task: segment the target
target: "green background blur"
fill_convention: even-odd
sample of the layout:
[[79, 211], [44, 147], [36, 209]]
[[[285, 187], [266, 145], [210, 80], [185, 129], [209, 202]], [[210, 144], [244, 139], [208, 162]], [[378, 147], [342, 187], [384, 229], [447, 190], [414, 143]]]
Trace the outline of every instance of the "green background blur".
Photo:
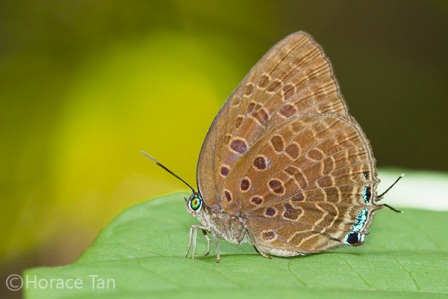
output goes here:
[[53, 1], [0, 1], [0, 191], [0, 264], [2, 276], [20, 272], [23, 267], [66, 264], [74, 260], [90, 244], [101, 228], [123, 209], [153, 196], [186, 188], [139, 153], [144, 149], [194, 185], [198, 152], [209, 125], [223, 102], [258, 59], [273, 45], [288, 34], [300, 30], [308, 31], [323, 47], [330, 58], [352, 113], [362, 126], [372, 143], [379, 167], [395, 167], [447, 171], [448, 127], [448, 1], [235, 1]]

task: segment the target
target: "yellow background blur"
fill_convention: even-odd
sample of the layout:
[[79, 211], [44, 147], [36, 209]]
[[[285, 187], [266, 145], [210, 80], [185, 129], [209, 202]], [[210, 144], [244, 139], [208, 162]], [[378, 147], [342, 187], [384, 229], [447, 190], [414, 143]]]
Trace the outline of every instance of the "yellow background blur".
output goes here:
[[329, 55], [352, 113], [361, 124], [371, 140], [379, 166], [394, 166], [421, 169], [448, 170], [447, 150], [448, 72], [448, 1], [197, 1], [119, 1], [8, 1], [0, 3], [0, 185], [2, 193], [0, 204], [0, 266], [2, 277], [29, 266], [66, 264], [77, 258], [106, 224], [123, 209], [153, 196], [186, 188], [139, 153], [145, 150], [194, 185], [197, 156], [208, 128], [223, 102], [254, 64], [272, 45], [291, 32], [304, 30], [313, 35]]

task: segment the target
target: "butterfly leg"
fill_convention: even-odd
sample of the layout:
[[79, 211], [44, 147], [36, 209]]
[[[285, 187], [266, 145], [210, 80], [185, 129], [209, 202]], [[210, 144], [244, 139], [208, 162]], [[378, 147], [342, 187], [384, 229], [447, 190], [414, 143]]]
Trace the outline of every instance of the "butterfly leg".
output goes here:
[[200, 227], [196, 225], [194, 225], [190, 227], [189, 236], [189, 241], [187, 247], [186, 254], [185, 252], [185, 257], [187, 257], [191, 247], [191, 245], [193, 245], [192, 254], [192, 259], [194, 259], [195, 255], [196, 244], [197, 234], [197, 229]]
[[207, 234], [206, 229], [208, 228], [197, 225], [193, 225], [190, 227], [189, 236], [189, 241], [187, 247], [186, 254], [185, 252], [185, 257], [187, 257], [190, 250], [192, 244], [192, 259], [196, 258], [195, 257], [195, 254], [197, 242], [197, 229], [201, 229], [207, 241], [207, 251], [205, 255], [208, 255], [210, 251], [210, 239]]
[[216, 263], [219, 263], [220, 261], [220, 247], [218, 239], [214, 233], [212, 231], [212, 235], [216, 248]]
[[208, 235], [206, 230], [202, 229], [202, 231], [207, 242], [207, 250], [205, 254], [203, 255], [206, 256], [210, 253], [210, 239]]
[[192, 239], [193, 232], [194, 228], [192, 225], [190, 228], [189, 235], [189, 239], [186, 252], [185, 255], [185, 257], [187, 257], [190, 250]]
[[192, 254], [192, 259], [196, 258], [195, 257], [195, 253], [197, 244], [197, 231], [198, 227], [195, 227], [193, 231], [193, 241], [192, 239], [193, 243]]

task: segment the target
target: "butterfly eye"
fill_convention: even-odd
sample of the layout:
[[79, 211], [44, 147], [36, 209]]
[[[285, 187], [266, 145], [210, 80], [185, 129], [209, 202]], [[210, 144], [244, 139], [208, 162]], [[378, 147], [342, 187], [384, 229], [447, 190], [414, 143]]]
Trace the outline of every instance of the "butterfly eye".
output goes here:
[[189, 202], [189, 208], [194, 211], [195, 211], [199, 210], [202, 205], [202, 199], [199, 197], [193, 197]]

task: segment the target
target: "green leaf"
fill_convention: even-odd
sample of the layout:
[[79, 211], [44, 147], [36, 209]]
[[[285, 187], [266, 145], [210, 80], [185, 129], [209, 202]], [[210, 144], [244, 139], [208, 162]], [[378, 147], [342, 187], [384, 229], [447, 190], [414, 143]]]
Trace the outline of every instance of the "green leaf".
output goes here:
[[[345, 247], [325, 253], [291, 258], [264, 258], [255, 252], [251, 245], [233, 245], [221, 240], [221, 263], [217, 264], [213, 245], [210, 256], [199, 256], [194, 260], [184, 257], [190, 226], [198, 222], [185, 211], [183, 198], [189, 194], [177, 193], [144, 202], [130, 208], [117, 217], [105, 228], [91, 247], [73, 264], [61, 267], [28, 269], [23, 275], [25, 282], [24, 291], [27, 298], [187, 298], [280, 298], [288, 296], [296, 298], [380, 298], [388, 296], [395, 298], [436, 298], [448, 295], [447, 271], [448, 267], [448, 240], [446, 236], [448, 225], [448, 213], [409, 209], [398, 215], [385, 208], [377, 213], [369, 235], [362, 247]], [[79, 279], [83, 282], [79, 289], [68, 289], [74, 284], [56, 287], [56, 282], [69, 284], [69, 279]], [[199, 233], [197, 253], [205, 252], [205, 241]], [[50, 289], [51, 278], [54, 283]]]

